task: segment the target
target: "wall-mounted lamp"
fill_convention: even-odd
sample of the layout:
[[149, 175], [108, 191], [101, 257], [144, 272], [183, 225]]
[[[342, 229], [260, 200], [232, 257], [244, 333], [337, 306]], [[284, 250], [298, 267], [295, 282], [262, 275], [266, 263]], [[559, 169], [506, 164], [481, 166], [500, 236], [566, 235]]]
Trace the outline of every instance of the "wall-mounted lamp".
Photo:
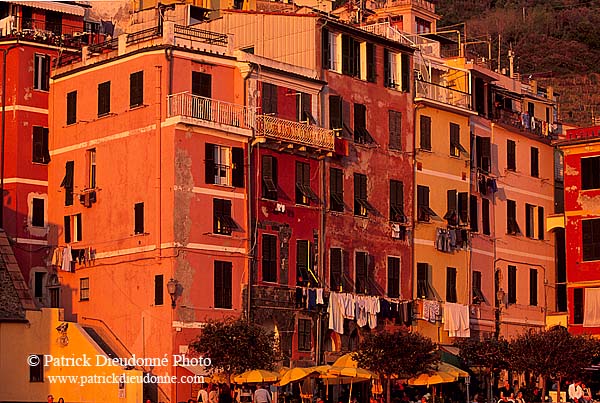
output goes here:
[[172, 278], [168, 281], [167, 285], [167, 289], [172, 301], [172, 306], [173, 310], [176, 306], [177, 288], [177, 281]]

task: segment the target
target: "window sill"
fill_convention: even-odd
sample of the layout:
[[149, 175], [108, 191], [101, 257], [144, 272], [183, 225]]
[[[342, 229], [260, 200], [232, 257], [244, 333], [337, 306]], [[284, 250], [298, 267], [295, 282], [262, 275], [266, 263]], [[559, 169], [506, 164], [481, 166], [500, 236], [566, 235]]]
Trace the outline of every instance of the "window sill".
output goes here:
[[209, 235], [214, 236], [223, 237], [232, 238], [232, 234], [220, 233], [210, 232], [212, 233], [208, 233]]
[[78, 121], [70, 123], [67, 122], [65, 126], [64, 126], [65, 128], [77, 125], [80, 122]]
[[49, 93], [49, 89], [47, 90], [35, 88], [33, 88], [33, 91], [37, 92], [48, 93]]
[[79, 299], [79, 302], [87, 302], [90, 300], [88, 299]]
[[32, 164], [37, 165], [41, 165], [46, 166], [50, 163], [48, 162], [32, 161]]
[[275, 202], [279, 203], [278, 199], [272, 199], [266, 198], [261, 196], [260, 201], [267, 202]]
[[433, 151], [431, 149], [419, 148], [418, 151], [423, 152], [429, 153], [433, 153]]
[[142, 232], [144, 233], [134, 233], [130, 235], [133, 237], [147, 236], [151, 234], [147, 232]]
[[214, 307], [211, 309], [220, 310], [228, 311], [232, 311], [235, 310], [231, 307], [232, 308], [219, 307]]
[[360, 215], [354, 214], [352, 215], [356, 218], [367, 219], [369, 218], [368, 215]]
[[334, 215], [338, 215], [340, 216], [345, 214], [345, 211], [332, 210], [330, 209], [328, 210], [327, 211], [327, 212], [332, 214]]
[[115, 113], [110, 112], [100, 115], [97, 116], [96, 120], [98, 120], [109, 117], [115, 115]]
[[130, 105], [129, 108], [130, 111], [144, 108], [150, 105], [143, 104], [135, 105]]

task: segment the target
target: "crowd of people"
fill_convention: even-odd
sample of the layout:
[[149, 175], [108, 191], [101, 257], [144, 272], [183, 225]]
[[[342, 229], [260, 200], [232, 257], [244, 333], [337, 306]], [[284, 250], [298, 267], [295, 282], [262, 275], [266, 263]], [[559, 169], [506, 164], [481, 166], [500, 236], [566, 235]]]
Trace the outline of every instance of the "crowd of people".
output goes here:
[[571, 383], [569, 383], [568, 390], [568, 397], [570, 402], [577, 403], [589, 403], [593, 400], [592, 396], [591, 391], [584, 383], [579, 380], [575, 380]]
[[232, 389], [225, 383], [219, 384], [213, 383], [215, 384], [202, 384], [198, 392], [196, 400], [192, 399], [188, 399], [188, 403], [272, 403], [272, 396], [269, 390], [268, 391], [264, 385], [258, 385], [255, 389], [247, 385], [236, 386]]

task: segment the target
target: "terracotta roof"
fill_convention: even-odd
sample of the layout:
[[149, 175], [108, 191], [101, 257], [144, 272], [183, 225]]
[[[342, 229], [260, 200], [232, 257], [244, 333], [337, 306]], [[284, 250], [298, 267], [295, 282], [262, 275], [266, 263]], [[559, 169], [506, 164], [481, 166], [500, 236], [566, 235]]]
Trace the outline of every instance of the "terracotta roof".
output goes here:
[[18, 265], [11, 246], [5, 232], [0, 229], [0, 322], [13, 321], [25, 321], [25, 310], [33, 309], [37, 309]]

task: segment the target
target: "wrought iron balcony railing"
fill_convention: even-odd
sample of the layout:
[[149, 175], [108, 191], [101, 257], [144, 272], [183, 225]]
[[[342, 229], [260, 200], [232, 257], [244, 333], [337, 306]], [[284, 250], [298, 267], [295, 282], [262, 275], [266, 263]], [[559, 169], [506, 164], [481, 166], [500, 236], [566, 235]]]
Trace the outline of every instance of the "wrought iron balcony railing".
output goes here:
[[256, 117], [253, 109], [244, 106], [204, 97], [193, 95], [187, 92], [168, 95], [168, 117], [181, 116], [196, 119], [200, 121], [206, 121], [224, 125], [247, 129], [254, 127]]
[[471, 109], [471, 98], [470, 94], [454, 89], [433, 83], [420, 80], [416, 80], [416, 91], [415, 98], [423, 98], [439, 102], [461, 108], [467, 109]]
[[267, 115], [259, 115], [257, 118], [257, 125], [256, 136], [269, 138], [278, 140], [282, 140], [301, 145], [324, 149], [334, 151], [335, 135], [334, 130], [327, 129], [301, 122], [291, 121]]

